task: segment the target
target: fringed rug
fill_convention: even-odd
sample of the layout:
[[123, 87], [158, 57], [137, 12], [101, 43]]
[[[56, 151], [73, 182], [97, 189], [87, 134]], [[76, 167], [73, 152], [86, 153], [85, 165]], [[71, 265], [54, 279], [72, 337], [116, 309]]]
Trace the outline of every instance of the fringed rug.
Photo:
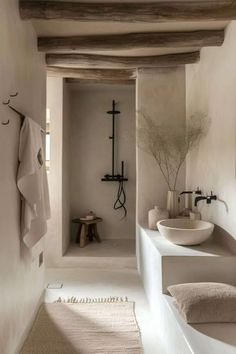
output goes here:
[[135, 316], [134, 307], [134, 303], [120, 298], [96, 299], [86, 299], [78, 300], [73, 297], [67, 300], [60, 299], [55, 303], [46, 303], [41, 306], [32, 329], [21, 351], [21, 354], [122, 354], [143, 354], [140, 333]]

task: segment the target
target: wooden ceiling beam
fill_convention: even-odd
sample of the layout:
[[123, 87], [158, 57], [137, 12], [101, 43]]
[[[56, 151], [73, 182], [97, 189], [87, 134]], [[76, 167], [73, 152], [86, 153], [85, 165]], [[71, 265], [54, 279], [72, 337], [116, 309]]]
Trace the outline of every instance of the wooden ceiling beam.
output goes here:
[[153, 56], [138, 56], [134, 57], [126, 56], [109, 56], [101, 55], [79, 54], [46, 54], [46, 61], [47, 65], [55, 67], [74, 68], [136, 68], [165, 67], [182, 65], [194, 63], [198, 61], [200, 57], [200, 51], [195, 51], [195, 52]]
[[126, 3], [117, 1], [116, 3], [102, 2], [93, 3], [87, 2], [45, 1], [20, 0], [20, 14], [22, 19], [37, 19], [52, 20], [57, 19], [83, 21], [108, 21], [131, 22], [156, 22], [179, 21], [189, 21], [236, 20], [236, 2], [231, 0], [199, 1], [178, 1], [150, 2], [142, 3], [134, 2]]
[[49, 52], [72, 51], [93, 51], [116, 50], [127, 50], [141, 48], [158, 48], [195, 47], [200, 48], [206, 46], [221, 46], [224, 40], [224, 30], [198, 30], [200, 31], [177, 32], [166, 32], [132, 33], [123, 34], [103, 35], [76, 36], [68, 37], [38, 37], [38, 47], [39, 51]]
[[135, 80], [118, 80], [112, 79], [114, 80], [104, 79], [100, 80], [90, 79], [86, 79], [70, 78], [66, 78], [66, 82], [71, 84], [103, 84], [120, 85], [133, 85], [135, 84]]
[[47, 67], [47, 72], [48, 76], [54, 76], [66, 78], [74, 78], [82, 80], [88, 80], [100, 82], [104, 81], [105, 82], [125, 82], [125, 81], [129, 82], [132, 80], [134, 81], [136, 77], [136, 70], [122, 69], [123, 70], [107, 69], [75, 69], [63, 68]]

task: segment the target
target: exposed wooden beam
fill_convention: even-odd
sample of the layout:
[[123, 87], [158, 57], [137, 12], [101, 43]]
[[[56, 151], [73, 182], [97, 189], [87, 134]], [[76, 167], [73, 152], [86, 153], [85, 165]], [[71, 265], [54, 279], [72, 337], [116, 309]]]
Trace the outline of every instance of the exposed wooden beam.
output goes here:
[[201, 31], [178, 32], [162, 32], [140, 33], [133, 33], [114, 35], [97, 35], [83, 36], [61, 37], [38, 37], [38, 49], [41, 51], [53, 52], [57, 51], [73, 51], [77, 50], [81, 51], [112, 50], [122, 50], [142, 48], [146, 47], [151, 48], [190, 47], [217, 46], [223, 45], [224, 37], [224, 30], [199, 30]]
[[112, 3], [106, 2], [96, 3], [92, 3], [53, 1], [30, 1], [20, 0], [20, 12], [22, 19], [47, 19], [45, 20], [60, 19], [86, 21], [108, 21], [131, 22], [147, 22], [180, 21], [222, 20], [232, 20], [236, 19], [236, 2], [231, 0], [199, 1], [178, 1], [152, 2], [140, 3], [134, 2], [130, 3], [118, 2]]
[[89, 68], [136, 68], [143, 67], [141, 68], [150, 67], [162, 67], [175, 66], [194, 63], [199, 60], [200, 56], [200, 51], [195, 52], [171, 54], [167, 55], [149, 56], [134, 57], [122, 56], [109, 56], [101, 55], [79, 54], [46, 54], [46, 61], [47, 65], [56, 67]]
[[123, 82], [133, 80], [135, 80], [136, 76], [136, 70], [124, 69], [120, 70], [112, 69], [76, 69], [62, 68], [48, 67], [47, 70], [48, 76], [57, 76], [67, 78], [76, 78], [82, 80], [88, 80], [110, 82]]
[[67, 78], [66, 77], [66, 81], [67, 83], [78, 84], [113, 84], [118, 85], [116, 84], [123, 85], [133, 85], [135, 84], [135, 80], [111, 80], [105, 79], [99, 80], [95, 80], [89, 79], [91, 80], [85, 79]]

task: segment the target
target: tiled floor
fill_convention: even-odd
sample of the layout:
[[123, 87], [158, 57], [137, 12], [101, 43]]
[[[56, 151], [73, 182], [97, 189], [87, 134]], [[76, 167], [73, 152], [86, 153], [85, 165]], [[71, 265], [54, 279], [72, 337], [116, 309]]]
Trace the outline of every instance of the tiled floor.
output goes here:
[[48, 269], [46, 272], [47, 283], [63, 282], [63, 289], [46, 289], [45, 302], [51, 302], [55, 300], [60, 296], [63, 297], [75, 296], [79, 298], [88, 297], [100, 297], [119, 296], [123, 297], [127, 296], [131, 301], [135, 301], [137, 319], [141, 330], [142, 338], [145, 354], [165, 354], [158, 339], [158, 330], [151, 316], [140, 278], [137, 271], [132, 269], [109, 270], [93, 269], [86, 269], [82, 268], [78, 269], [72, 268], [62, 269], [56, 268], [58, 269]]

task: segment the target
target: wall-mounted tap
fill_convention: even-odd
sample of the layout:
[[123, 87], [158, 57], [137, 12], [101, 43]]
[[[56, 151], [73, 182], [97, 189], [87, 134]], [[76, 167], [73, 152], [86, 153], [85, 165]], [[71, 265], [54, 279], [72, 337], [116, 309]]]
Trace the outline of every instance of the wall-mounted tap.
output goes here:
[[212, 199], [213, 200], [217, 200], [217, 196], [212, 194], [214, 193], [211, 191], [211, 195], [209, 196], [207, 196], [207, 204], [211, 204]]
[[202, 192], [199, 188], [198, 186], [197, 189], [194, 193], [198, 195], [202, 195]]
[[202, 194], [201, 189], [200, 191], [199, 186], [196, 191], [182, 191], [180, 194], [180, 195], [185, 194], [191, 194], [196, 193], [194, 194], [201, 195]]
[[213, 200], [217, 200], [217, 196], [212, 194], [214, 193], [212, 191], [210, 196], [198, 196], [195, 198], [195, 202], [194, 203], [195, 207], [197, 206], [198, 202], [202, 200], [206, 200], [207, 204], [211, 204], [212, 199]]
[[197, 196], [195, 199], [194, 206], [196, 207], [199, 201], [204, 200], [208, 199], [207, 198], [206, 196]]
[[197, 195], [201, 195], [202, 193], [198, 186], [197, 190], [193, 191], [187, 191], [189, 190], [183, 191], [178, 196], [185, 195], [185, 206], [180, 215], [185, 216], [189, 216], [191, 211], [193, 208], [193, 199], [195, 194]]
[[183, 191], [179, 194], [181, 195], [186, 194], [192, 194], [194, 192], [192, 191]]

